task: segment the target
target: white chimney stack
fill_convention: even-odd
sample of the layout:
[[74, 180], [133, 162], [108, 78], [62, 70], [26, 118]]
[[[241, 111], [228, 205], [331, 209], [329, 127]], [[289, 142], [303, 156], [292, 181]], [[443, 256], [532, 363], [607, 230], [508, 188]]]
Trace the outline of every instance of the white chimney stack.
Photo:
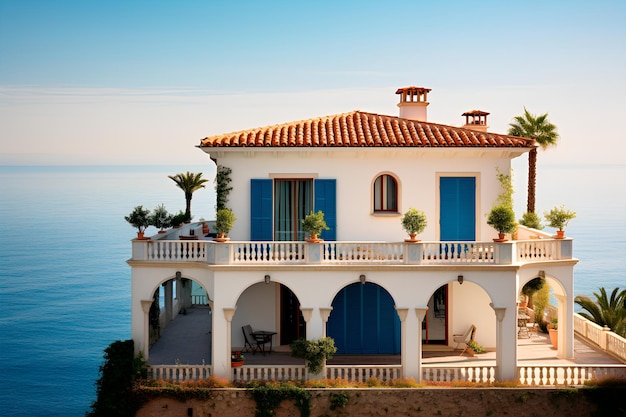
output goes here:
[[396, 94], [400, 95], [400, 101], [398, 104], [399, 110], [399, 117], [401, 118], [425, 122], [427, 121], [427, 107], [429, 103], [427, 100], [427, 94], [432, 90], [427, 88], [412, 86], [408, 87], [400, 88], [396, 91]]

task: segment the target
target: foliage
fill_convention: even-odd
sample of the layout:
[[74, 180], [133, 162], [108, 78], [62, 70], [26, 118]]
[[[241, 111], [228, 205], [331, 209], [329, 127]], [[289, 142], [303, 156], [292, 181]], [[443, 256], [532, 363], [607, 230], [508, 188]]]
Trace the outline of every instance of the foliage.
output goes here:
[[536, 277], [525, 284], [522, 288], [521, 293], [525, 295], [530, 298], [538, 291], [542, 289], [546, 282], [544, 278], [540, 277]]
[[502, 191], [499, 195], [497, 199], [497, 204], [505, 206], [513, 209], [514, 205], [513, 199], [514, 189], [512, 181], [512, 174], [507, 175], [501, 173], [498, 168], [497, 173], [497, 177], [502, 187]]
[[157, 228], [161, 230], [171, 227], [172, 223], [172, 215], [168, 213], [167, 209], [165, 208], [164, 204], [160, 204], [154, 209], [149, 217], [149, 223]]
[[135, 207], [129, 215], [124, 217], [127, 222], [137, 229], [139, 233], [144, 232], [146, 228], [150, 225], [150, 219], [149, 221], [150, 212], [148, 209], [144, 209], [142, 205], [140, 205]]
[[570, 220], [576, 218], [576, 212], [565, 209], [563, 205], [559, 207], [554, 206], [551, 210], [544, 213], [544, 218], [548, 221], [548, 225], [559, 230], [563, 230], [563, 228], [567, 226]]
[[500, 205], [493, 207], [488, 217], [487, 223], [495, 229], [499, 233], [510, 233], [515, 230], [515, 216], [513, 211], [511, 208], [504, 205]]
[[[540, 328], [545, 325], [543, 321], [543, 316], [545, 309], [549, 304], [550, 292], [550, 287], [546, 282], [533, 296], [533, 301], [534, 319], [535, 323], [539, 324]], [[545, 333], [545, 327], [543, 330]]]
[[131, 394], [134, 380], [146, 377], [146, 364], [142, 356], [134, 357], [134, 343], [131, 339], [125, 341], [115, 341], [105, 349], [104, 357], [105, 361], [99, 368], [100, 377], [96, 383], [97, 391], [97, 399], [91, 404], [91, 411], [86, 413], [86, 417], [133, 416], [139, 406]]
[[177, 227], [181, 225], [183, 223], [192, 219], [186, 215], [181, 209], [179, 212], [172, 216], [171, 222], [172, 226]]
[[306, 390], [287, 383], [273, 384], [262, 385], [251, 389], [252, 394], [257, 406], [255, 417], [270, 417], [275, 415], [275, 409], [279, 407], [280, 403], [284, 400], [294, 400], [296, 406], [300, 411], [301, 417], [308, 417], [310, 414], [310, 403], [311, 395]]
[[594, 292], [595, 302], [588, 297], [579, 295], [575, 297], [574, 301], [586, 311], [578, 313], [589, 320], [601, 326], [607, 326], [615, 333], [626, 338], [626, 289], [622, 290], [618, 287], [613, 290], [609, 297], [604, 287], [600, 287], [599, 293]]
[[345, 392], [341, 391], [339, 392], [334, 392], [330, 393], [329, 398], [330, 406], [330, 410], [335, 410], [339, 408], [342, 408], [348, 405], [349, 401], [349, 394]]
[[215, 180], [216, 184], [215, 188], [216, 194], [216, 211], [227, 208], [226, 205], [228, 201], [228, 197], [233, 188], [228, 185], [232, 181], [230, 175], [232, 172], [231, 168], [226, 167], [219, 165], [217, 167], [217, 171]]
[[404, 229], [409, 235], [414, 234], [419, 234], [423, 232], [427, 225], [427, 219], [425, 213], [418, 210], [414, 208], [410, 208], [407, 212], [405, 212], [401, 220], [401, 224]]
[[470, 340], [467, 344], [467, 346], [473, 350], [476, 354], [479, 354], [485, 352], [485, 350], [483, 346], [479, 344], [475, 341], [474, 340]]
[[204, 184], [209, 180], [202, 178], [203, 173], [192, 173], [188, 171], [185, 173], [181, 173], [167, 177], [173, 180], [180, 189], [184, 192], [186, 204], [185, 215], [191, 220], [191, 202], [193, 193], [201, 188], [205, 188]]
[[558, 318], [554, 318], [550, 321], [552, 322], [547, 325], [548, 329], [557, 330], [558, 330]]
[[316, 214], [312, 210], [302, 221], [302, 229], [306, 232], [312, 235], [318, 235], [324, 230], [329, 230], [329, 229], [324, 219], [324, 213], [320, 210]]
[[232, 228], [236, 220], [236, 216], [234, 214], [231, 210], [226, 208], [227, 209], [222, 209], [217, 212], [216, 217], [215, 229], [217, 233], [222, 233], [227, 234]]
[[526, 212], [519, 221], [519, 224], [523, 225], [530, 228], [538, 230], [542, 230], [544, 227], [539, 216], [536, 213]]
[[[533, 115], [524, 107], [524, 115], [514, 117], [513, 121], [509, 126], [508, 134], [512, 136], [531, 138], [544, 150], [551, 146], [555, 146], [559, 137], [556, 126], [549, 122], [547, 113], [539, 116]], [[536, 166], [537, 150], [534, 146], [529, 153], [528, 162], [528, 184], [527, 207], [527, 212], [531, 213], [535, 213], [536, 175]]]
[[316, 340], [307, 340], [303, 338], [298, 339], [292, 342], [290, 346], [292, 352], [292, 356], [298, 358], [305, 359], [308, 371], [313, 374], [317, 374], [321, 372], [323, 368], [324, 360], [331, 359], [337, 350], [334, 344], [334, 339], [328, 337], [327, 337]]

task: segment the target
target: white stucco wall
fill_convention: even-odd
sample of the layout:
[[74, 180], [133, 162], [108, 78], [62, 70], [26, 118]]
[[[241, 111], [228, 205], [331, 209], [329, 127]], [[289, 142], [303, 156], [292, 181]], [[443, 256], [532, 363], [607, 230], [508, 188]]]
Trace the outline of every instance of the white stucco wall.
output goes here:
[[[292, 178], [302, 177], [333, 178], [337, 180], [337, 240], [396, 241], [402, 240], [407, 237], [400, 224], [400, 217], [409, 207], [414, 207], [426, 213], [429, 225], [419, 238], [423, 240], [438, 240], [439, 197], [438, 176], [476, 176], [477, 197], [476, 218], [476, 240], [490, 240], [496, 233], [486, 222], [486, 217], [501, 191], [496, 168], [506, 174], [510, 169], [509, 153], [498, 150], [486, 150], [456, 149], [452, 150], [362, 149], [356, 150], [348, 149], [328, 150], [322, 149], [304, 150], [284, 148], [276, 151], [266, 150], [252, 150], [245, 154], [239, 150], [211, 154], [218, 159], [218, 164], [231, 168], [232, 188], [228, 205], [235, 213], [237, 220], [229, 236], [234, 240], [250, 240], [250, 178], [269, 178], [273, 175], [289, 174]], [[399, 186], [399, 214], [372, 215], [372, 183], [380, 173], [389, 173], [397, 178]]]

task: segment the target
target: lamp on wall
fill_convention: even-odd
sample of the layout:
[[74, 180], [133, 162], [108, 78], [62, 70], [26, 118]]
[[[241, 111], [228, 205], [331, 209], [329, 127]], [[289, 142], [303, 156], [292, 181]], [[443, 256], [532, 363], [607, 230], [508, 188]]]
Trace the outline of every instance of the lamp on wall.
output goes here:
[[462, 285], [464, 281], [464, 276], [462, 275], [458, 275], [457, 279], [460, 285]]
[[365, 284], [366, 280], [366, 275], [362, 274], [359, 277], [359, 279], [361, 283], [361, 284]]
[[264, 280], [266, 284], [269, 284], [271, 279], [270, 275], [266, 274], [264, 277]]
[[182, 275], [180, 271], [176, 271], [175, 275], [176, 279], [180, 279]]

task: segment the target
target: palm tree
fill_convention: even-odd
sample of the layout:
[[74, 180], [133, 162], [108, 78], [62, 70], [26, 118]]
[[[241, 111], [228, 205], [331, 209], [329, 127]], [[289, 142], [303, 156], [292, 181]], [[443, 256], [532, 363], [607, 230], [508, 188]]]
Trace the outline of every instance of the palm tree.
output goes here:
[[619, 288], [615, 288], [608, 298], [605, 288], [599, 288], [600, 294], [593, 292], [597, 302], [592, 301], [588, 296], [576, 296], [574, 302], [587, 311], [579, 314], [589, 320], [601, 326], [607, 326], [615, 333], [626, 338], [626, 289], [619, 292]]
[[[544, 150], [551, 146], [555, 146], [559, 137], [556, 126], [549, 122], [547, 113], [539, 116], [536, 116], [530, 113], [524, 107], [524, 115], [514, 117], [514, 122], [510, 123], [508, 134], [514, 136], [530, 138], [535, 139], [538, 145]], [[528, 186], [527, 213], [535, 213], [536, 175], [537, 148], [533, 147], [529, 153], [528, 162], [529, 166], [528, 171]]]
[[190, 212], [192, 196], [194, 192], [201, 188], [205, 188], [204, 183], [209, 180], [202, 178], [202, 173], [192, 173], [188, 171], [186, 173], [182, 173], [171, 176], [168, 176], [168, 178], [172, 179], [180, 189], [182, 189], [185, 195], [186, 205], [185, 215], [187, 219], [191, 219], [191, 210]]

